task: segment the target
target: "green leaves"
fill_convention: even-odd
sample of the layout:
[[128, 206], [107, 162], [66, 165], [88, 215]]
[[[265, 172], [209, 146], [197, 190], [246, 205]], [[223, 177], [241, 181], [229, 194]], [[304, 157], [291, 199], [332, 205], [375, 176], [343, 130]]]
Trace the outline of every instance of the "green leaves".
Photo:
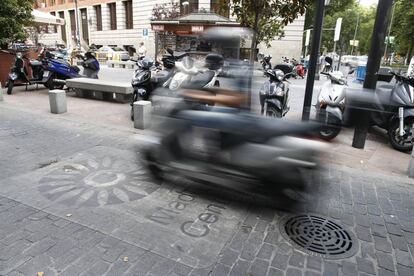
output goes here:
[[233, 0], [231, 6], [226, 6], [232, 10], [232, 15], [234, 15], [243, 27], [249, 27], [255, 30], [257, 42], [256, 45], [263, 41], [269, 47], [269, 43], [277, 37], [282, 37], [284, 33], [283, 31], [283, 27], [292, 22], [300, 15], [303, 15], [308, 4], [313, 1], [309, 0]]
[[33, 5], [34, 0], [1, 0], [0, 11], [0, 45], [4, 45], [10, 42], [21, 39], [25, 39], [27, 35], [24, 29], [25, 26], [29, 26], [31, 22], [32, 17], [31, 13]]

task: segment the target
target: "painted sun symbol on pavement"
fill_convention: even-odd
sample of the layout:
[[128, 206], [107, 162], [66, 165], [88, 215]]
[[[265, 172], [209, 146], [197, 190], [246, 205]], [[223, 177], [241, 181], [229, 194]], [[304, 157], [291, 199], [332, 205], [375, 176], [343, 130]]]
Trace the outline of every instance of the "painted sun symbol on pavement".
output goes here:
[[142, 199], [157, 190], [159, 186], [151, 182], [144, 168], [135, 162], [111, 158], [107, 156], [100, 160], [93, 158], [88, 159], [81, 162], [67, 163], [47, 174], [40, 180], [38, 190], [49, 200], [70, 206], [85, 206], [94, 207], [124, 203]]

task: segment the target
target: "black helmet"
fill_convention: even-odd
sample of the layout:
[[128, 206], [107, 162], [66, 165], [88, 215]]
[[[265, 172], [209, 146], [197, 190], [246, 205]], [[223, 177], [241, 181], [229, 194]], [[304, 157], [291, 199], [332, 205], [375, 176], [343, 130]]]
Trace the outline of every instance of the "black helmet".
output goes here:
[[149, 69], [154, 65], [154, 61], [150, 58], [148, 57], [146, 57], [142, 59], [137, 62], [138, 66], [144, 69]]
[[162, 59], [163, 66], [168, 69], [170, 69], [174, 68], [175, 64], [175, 61], [173, 57], [169, 56], [164, 56]]

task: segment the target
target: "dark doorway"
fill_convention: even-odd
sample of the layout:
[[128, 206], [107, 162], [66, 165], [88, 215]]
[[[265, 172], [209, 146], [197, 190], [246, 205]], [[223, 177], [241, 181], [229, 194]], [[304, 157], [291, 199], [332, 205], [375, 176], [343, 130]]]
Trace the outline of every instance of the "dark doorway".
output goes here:
[[75, 12], [74, 10], [70, 10], [69, 13], [70, 20], [71, 34], [72, 40], [77, 40], [76, 33], [76, 25]]
[[89, 45], [89, 39], [88, 24], [87, 9], [80, 9], [81, 15], [82, 33], [83, 40]]
[[[64, 25], [61, 25], [61, 38], [65, 43], [67, 42], [66, 33], [66, 21]], [[60, 18], [64, 19], [64, 12], [60, 12], [58, 13]]]

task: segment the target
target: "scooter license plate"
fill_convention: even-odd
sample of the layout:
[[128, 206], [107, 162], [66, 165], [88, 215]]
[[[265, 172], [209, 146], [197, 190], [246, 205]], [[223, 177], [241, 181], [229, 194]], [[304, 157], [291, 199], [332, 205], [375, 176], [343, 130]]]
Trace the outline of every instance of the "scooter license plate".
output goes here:
[[43, 78], [47, 78], [49, 75], [49, 71], [45, 71], [43, 74]]

